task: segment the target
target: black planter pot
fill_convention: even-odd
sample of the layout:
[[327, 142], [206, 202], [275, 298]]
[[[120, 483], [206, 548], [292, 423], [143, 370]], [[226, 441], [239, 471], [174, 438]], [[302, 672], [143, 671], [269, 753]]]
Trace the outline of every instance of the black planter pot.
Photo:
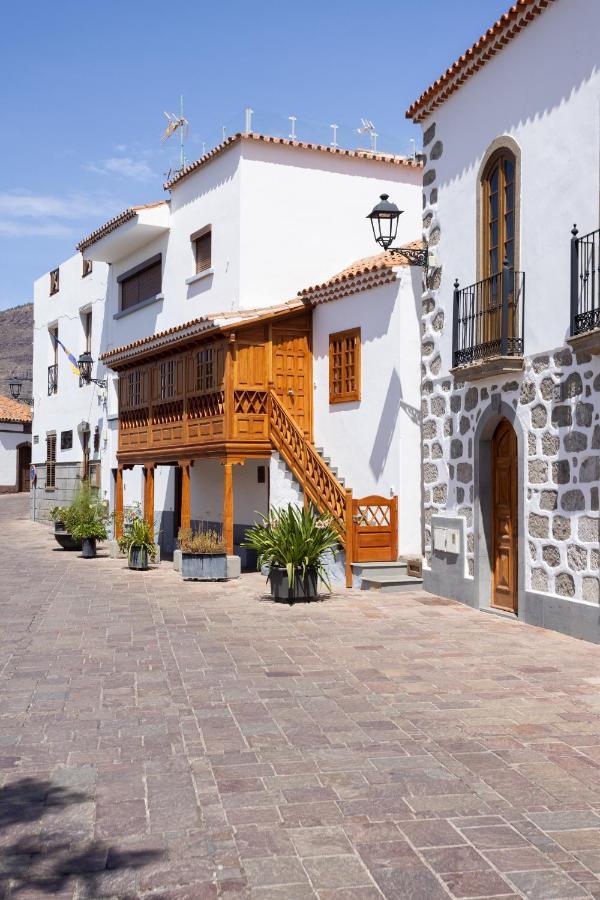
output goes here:
[[96, 538], [88, 538], [82, 540], [82, 554], [83, 558], [87, 559], [96, 558]]
[[73, 539], [71, 535], [66, 530], [63, 522], [55, 521], [54, 533], [55, 539], [60, 546], [65, 550], [71, 551], [75, 550], [82, 551], [82, 543]]
[[135, 545], [131, 545], [128, 556], [128, 565], [130, 569], [141, 570], [148, 570], [148, 552], [146, 548]]
[[296, 571], [293, 588], [290, 588], [287, 570], [283, 568], [275, 567], [270, 570], [269, 580], [272, 599], [290, 602], [297, 600], [309, 600], [318, 597], [318, 574], [316, 569], [308, 569], [303, 578], [300, 569]]

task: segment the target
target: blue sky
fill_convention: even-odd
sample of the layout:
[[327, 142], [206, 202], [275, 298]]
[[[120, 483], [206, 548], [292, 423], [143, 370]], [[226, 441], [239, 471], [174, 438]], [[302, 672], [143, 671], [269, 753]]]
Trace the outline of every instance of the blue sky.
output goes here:
[[345, 146], [369, 146], [355, 131], [364, 116], [376, 123], [379, 149], [407, 153], [421, 132], [404, 119], [404, 109], [509, 6], [507, 0], [406, 0], [378, 4], [348, 0], [307, 0], [293, 4], [270, 0], [170, 3], [153, 0], [106, 0], [96, 5], [68, 0], [4, 1], [0, 42], [0, 74], [3, 139], [0, 148], [0, 309], [31, 300], [33, 280], [72, 254], [77, 240], [129, 205], [161, 198], [164, 175], [178, 160], [177, 142], [161, 144], [160, 137], [166, 123], [162, 110], [176, 110], [182, 92], [190, 125], [186, 156], [193, 160], [220, 141], [224, 125], [228, 134], [243, 129], [243, 108], [254, 108], [254, 131], [289, 135], [289, 115], [297, 116], [296, 132], [300, 138], [330, 142], [332, 122], [339, 125], [338, 142]]

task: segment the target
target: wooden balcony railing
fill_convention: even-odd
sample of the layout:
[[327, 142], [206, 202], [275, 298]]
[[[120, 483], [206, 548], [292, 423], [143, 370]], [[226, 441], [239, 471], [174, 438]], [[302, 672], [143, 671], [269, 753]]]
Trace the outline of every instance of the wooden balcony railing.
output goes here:
[[579, 237], [576, 225], [572, 228], [571, 249], [571, 335], [578, 335], [600, 327], [600, 229]]
[[56, 393], [57, 393], [58, 385], [58, 364], [53, 364], [48, 367], [48, 397]]
[[453, 362], [455, 367], [476, 363], [492, 357], [521, 357], [524, 351], [523, 330], [525, 290], [525, 274], [506, 266], [500, 272], [474, 284], [461, 289], [457, 280], [454, 286], [453, 334]]

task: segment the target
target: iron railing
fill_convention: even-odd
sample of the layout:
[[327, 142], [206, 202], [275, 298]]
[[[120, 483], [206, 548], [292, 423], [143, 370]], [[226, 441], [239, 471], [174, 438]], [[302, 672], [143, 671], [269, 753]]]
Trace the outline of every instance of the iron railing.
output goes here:
[[572, 228], [571, 249], [571, 335], [577, 335], [600, 327], [600, 228], [579, 238], [576, 224]]
[[48, 396], [57, 393], [58, 383], [58, 368], [57, 364], [48, 366]]
[[516, 271], [506, 265], [499, 273], [461, 289], [457, 280], [454, 287], [453, 330], [453, 356], [454, 366], [466, 365], [497, 356], [522, 356], [524, 351], [523, 331], [525, 288], [525, 273]]

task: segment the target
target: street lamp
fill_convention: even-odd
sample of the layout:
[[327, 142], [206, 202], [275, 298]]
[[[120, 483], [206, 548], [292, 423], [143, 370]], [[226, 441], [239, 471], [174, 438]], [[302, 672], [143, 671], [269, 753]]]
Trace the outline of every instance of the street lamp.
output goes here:
[[9, 381], [9, 386], [11, 397], [15, 400], [26, 403], [29, 405], [33, 405], [33, 398], [21, 398], [22, 389], [23, 389], [24, 380], [14, 375]]
[[94, 378], [92, 376], [93, 360], [90, 351], [86, 351], [81, 354], [78, 360], [78, 365], [80, 372], [80, 385], [93, 383], [102, 388], [107, 388], [107, 380]]
[[385, 250], [402, 256], [412, 263], [421, 266], [427, 266], [427, 248], [399, 248], [391, 246], [396, 238], [399, 218], [403, 211], [390, 201], [388, 194], [381, 194], [379, 202], [367, 216], [370, 220], [375, 240]]

